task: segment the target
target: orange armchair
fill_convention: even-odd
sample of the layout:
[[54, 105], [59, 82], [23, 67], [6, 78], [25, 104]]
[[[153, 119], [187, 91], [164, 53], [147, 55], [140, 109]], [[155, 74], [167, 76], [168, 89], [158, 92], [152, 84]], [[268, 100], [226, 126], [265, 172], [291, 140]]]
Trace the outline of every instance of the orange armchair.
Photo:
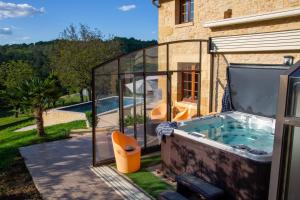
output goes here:
[[[115, 158], [118, 171], [122, 173], [131, 173], [139, 170], [140, 168], [141, 154], [141, 149], [138, 145], [138, 142], [132, 137], [126, 135], [118, 131], [114, 131], [112, 134], [112, 140]], [[127, 151], [125, 150], [127, 145], [129, 145], [134, 148], [132, 151]]]
[[176, 114], [176, 115], [173, 119], [173, 121], [177, 121], [175, 122], [181, 121], [188, 120], [190, 117], [188, 108], [185, 108], [184, 110]]
[[167, 119], [167, 107], [166, 103], [162, 103], [156, 106], [151, 110], [150, 115], [151, 120], [160, 121], [166, 121]]

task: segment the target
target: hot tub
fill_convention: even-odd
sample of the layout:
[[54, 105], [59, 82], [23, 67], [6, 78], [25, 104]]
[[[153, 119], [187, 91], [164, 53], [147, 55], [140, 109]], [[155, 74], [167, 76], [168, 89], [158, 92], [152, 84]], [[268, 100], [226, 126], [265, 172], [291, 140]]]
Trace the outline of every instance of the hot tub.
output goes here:
[[180, 123], [178, 128], [171, 137], [164, 138], [162, 145], [163, 172], [170, 177], [184, 173], [192, 173], [217, 186], [225, 190], [227, 199], [267, 199], [274, 137], [275, 119], [263, 117], [237, 112], [227, 112], [219, 114], [191, 120]]

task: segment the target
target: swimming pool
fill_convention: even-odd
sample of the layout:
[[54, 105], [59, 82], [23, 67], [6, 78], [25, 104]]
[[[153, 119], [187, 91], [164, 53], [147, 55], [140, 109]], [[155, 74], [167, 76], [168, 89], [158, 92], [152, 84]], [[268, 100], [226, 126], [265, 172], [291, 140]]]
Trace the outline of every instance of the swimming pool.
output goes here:
[[[101, 114], [112, 111], [117, 110], [119, 107], [119, 97], [115, 96], [114, 96], [112, 97], [111, 97], [100, 99], [97, 102], [97, 114]], [[58, 109], [58, 110], [67, 111], [84, 113], [90, 111], [92, 111], [92, 102], [89, 102], [85, 103], [69, 106]], [[124, 105], [124, 107], [131, 106], [132, 106], [134, 102], [133, 98], [129, 97], [124, 97], [123, 103]], [[137, 104], [141, 102], [140, 98], [136, 100]]]

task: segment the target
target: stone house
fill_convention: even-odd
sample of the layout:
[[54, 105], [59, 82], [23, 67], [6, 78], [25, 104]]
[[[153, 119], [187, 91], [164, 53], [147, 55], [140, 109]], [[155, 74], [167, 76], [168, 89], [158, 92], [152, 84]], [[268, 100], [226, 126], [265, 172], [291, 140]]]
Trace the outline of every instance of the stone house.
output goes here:
[[[262, 64], [283, 64], [285, 56], [293, 56], [295, 61], [300, 59], [300, 0], [225, 0], [221, 1], [205, 0], [154, 0], [153, 3], [158, 6], [159, 19], [158, 26], [159, 28], [158, 39], [160, 43], [182, 40], [199, 39], [211, 40], [210, 47], [205, 43], [202, 44], [201, 63], [201, 86], [200, 95], [197, 94], [197, 78], [193, 78], [193, 74], [178, 75], [172, 76], [173, 82], [178, 84], [172, 86], [172, 100], [178, 102], [188, 102], [193, 104], [193, 100], [200, 96], [201, 108], [201, 114], [205, 115], [211, 112], [219, 112], [221, 108], [221, 101], [226, 85], [226, 69], [229, 63]], [[174, 44], [170, 51], [170, 70], [180, 70], [180, 68], [185, 67], [192, 69], [199, 65], [199, 48], [197, 43], [186, 43], [184, 44]], [[188, 51], [190, 56], [186, 56]]]

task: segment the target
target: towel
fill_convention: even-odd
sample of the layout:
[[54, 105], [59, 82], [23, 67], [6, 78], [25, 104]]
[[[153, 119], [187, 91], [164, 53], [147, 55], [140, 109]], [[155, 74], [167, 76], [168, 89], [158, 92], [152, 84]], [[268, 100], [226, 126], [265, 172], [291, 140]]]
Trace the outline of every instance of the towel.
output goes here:
[[163, 122], [159, 124], [156, 128], [156, 132], [158, 139], [160, 145], [162, 138], [164, 135], [167, 136], [171, 136], [173, 133], [175, 128], [178, 128], [178, 126], [177, 122]]
[[230, 110], [232, 110], [231, 104], [230, 91], [228, 85], [225, 87], [224, 94], [222, 100], [222, 112], [232, 111]]

